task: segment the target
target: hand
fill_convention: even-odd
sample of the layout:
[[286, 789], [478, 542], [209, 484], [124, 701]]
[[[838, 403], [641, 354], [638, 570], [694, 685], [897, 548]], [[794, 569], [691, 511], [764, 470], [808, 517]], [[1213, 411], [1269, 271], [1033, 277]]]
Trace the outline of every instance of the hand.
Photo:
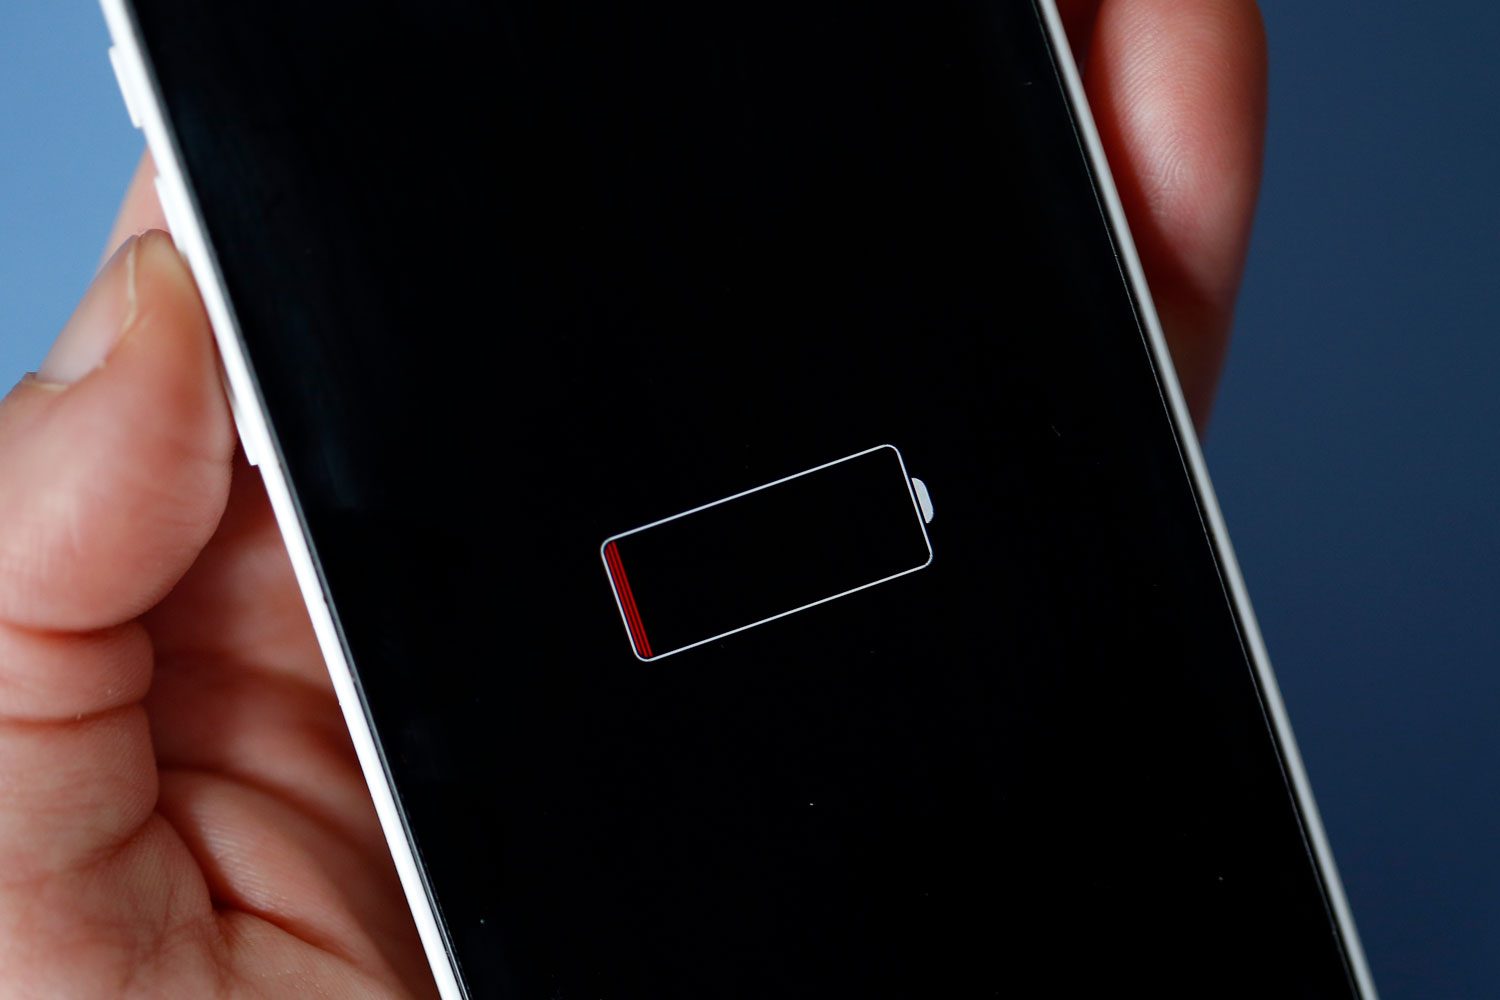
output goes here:
[[[165, 234], [151, 233], [125, 242], [103, 269], [41, 369], [0, 402], [0, 978], [9, 997], [430, 995], [434, 991], [259, 478], [237, 453], [206, 321], [192, 282]], [[1220, 363], [1258, 175], [1264, 80], [1263, 42], [1252, 0], [1080, 0], [1065, 5], [1069, 28], [1085, 58], [1089, 91], [1193, 412], [1202, 420]], [[113, 242], [164, 222], [151, 196], [149, 161], [133, 183]]]

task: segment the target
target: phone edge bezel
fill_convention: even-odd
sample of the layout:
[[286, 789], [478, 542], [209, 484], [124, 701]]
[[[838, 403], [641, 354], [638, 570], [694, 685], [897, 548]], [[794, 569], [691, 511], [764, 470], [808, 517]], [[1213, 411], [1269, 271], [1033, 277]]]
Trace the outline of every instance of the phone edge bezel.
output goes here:
[[1056, 0], [1032, 0], [1047, 34], [1053, 61], [1066, 92], [1081, 145], [1085, 151], [1096, 190], [1144, 331], [1159, 385], [1171, 415], [1178, 444], [1241, 636], [1296, 804], [1352, 978], [1364, 1000], [1379, 1000], [1311, 787], [1269, 657], [1208, 471], [1192, 418], [1188, 410], [1144, 272], [1088, 101], [1079, 69], [1067, 39]]

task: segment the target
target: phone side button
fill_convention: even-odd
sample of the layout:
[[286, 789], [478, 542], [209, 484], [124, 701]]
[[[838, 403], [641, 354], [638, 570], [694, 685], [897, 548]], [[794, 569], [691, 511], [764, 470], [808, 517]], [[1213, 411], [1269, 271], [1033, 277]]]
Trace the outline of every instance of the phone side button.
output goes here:
[[111, 45], [108, 50], [108, 56], [131, 123], [137, 129], [142, 128], [142, 123], [133, 94], [133, 89], [128, 83], [128, 78], [121, 61], [121, 56], [117, 47]]
[[253, 436], [247, 432], [247, 425], [243, 416], [243, 407], [231, 385], [226, 374], [221, 379], [234, 423], [243, 449], [249, 465], [257, 468], [261, 463], [258, 449], [253, 445]]

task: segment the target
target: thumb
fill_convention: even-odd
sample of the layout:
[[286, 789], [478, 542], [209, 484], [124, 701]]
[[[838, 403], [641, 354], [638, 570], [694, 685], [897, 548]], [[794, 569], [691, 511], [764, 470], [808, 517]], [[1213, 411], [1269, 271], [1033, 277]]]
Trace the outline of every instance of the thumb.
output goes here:
[[157, 602], [184, 573], [215, 528], [226, 502], [234, 440], [203, 310], [189, 274], [166, 234], [155, 232], [125, 242], [104, 268], [35, 376], [27, 377], [0, 406], [0, 621], [34, 630], [95, 631], [129, 620]]
[[127, 242], [106, 264], [36, 375], [26, 377], [0, 405], [0, 791], [0, 888], [68, 871], [124, 842], [145, 823], [155, 805], [156, 774], [141, 701], [150, 679], [150, 647], [143, 630], [129, 621], [159, 600], [185, 572], [214, 529], [226, 501], [234, 440], [203, 311], [190, 276], [166, 234], [150, 233]]

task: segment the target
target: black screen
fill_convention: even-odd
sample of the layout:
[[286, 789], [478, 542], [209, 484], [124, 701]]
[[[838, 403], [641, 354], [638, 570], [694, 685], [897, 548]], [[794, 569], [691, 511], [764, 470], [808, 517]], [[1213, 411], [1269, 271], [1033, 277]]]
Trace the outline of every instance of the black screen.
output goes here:
[[1100, 995], [1131, 986], [1158, 997], [1352, 995], [1344, 960], [1147, 346], [1038, 16], [1029, 0], [673, 3], [136, 0], [137, 18], [281, 454], [399, 799], [467, 988], [476, 996], [558, 998], [962, 997]]

